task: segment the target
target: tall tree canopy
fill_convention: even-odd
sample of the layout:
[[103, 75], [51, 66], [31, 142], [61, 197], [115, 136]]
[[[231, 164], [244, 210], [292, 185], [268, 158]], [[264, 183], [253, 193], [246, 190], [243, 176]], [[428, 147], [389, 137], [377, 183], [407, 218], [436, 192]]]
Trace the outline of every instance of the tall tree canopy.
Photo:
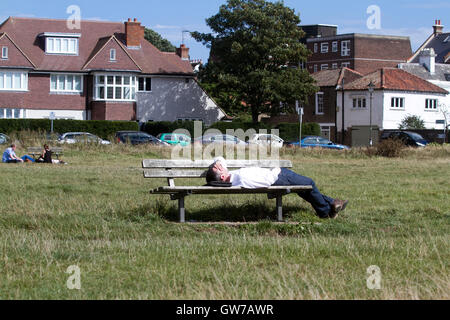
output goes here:
[[161, 51], [166, 52], [175, 52], [176, 50], [175, 46], [172, 45], [168, 40], [163, 38], [161, 35], [154, 31], [146, 28], [145, 31], [144, 38], [151, 43], [157, 48]]
[[228, 0], [226, 4], [221, 6], [218, 13], [206, 20], [207, 25], [212, 29], [213, 33], [205, 33], [193, 32], [191, 36], [211, 48], [211, 56], [209, 62], [199, 76], [200, 80], [207, 83], [215, 83], [214, 89], [231, 94], [234, 100], [243, 101], [250, 108], [253, 121], [257, 122], [259, 113], [270, 111], [274, 112], [282, 102], [294, 106], [296, 100], [304, 102], [316, 89], [308, 72], [298, 67], [301, 62], [305, 62], [308, 55], [308, 50], [300, 41], [304, 34], [299, 25], [300, 19], [293, 9], [286, 7], [283, 2], [270, 2], [262, 0]]

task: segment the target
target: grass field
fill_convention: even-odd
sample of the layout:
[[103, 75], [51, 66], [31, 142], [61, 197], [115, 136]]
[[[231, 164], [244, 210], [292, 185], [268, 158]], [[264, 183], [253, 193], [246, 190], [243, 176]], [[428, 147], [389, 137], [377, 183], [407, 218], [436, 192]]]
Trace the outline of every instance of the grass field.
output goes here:
[[[313, 178], [324, 194], [350, 200], [349, 207], [335, 220], [319, 220], [309, 205], [294, 194], [284, 198], [284, 213], [289, 223], [275, 224], [275, 202], [262, 195], [194, 196], [186, 198], [187, 219], [205, 223], [177, 224], [177, 203], [169, 200], [168, 196], [149, 196], [150, 189], [166, 184], [164, 180], [142, 178], [141, 159], [169, 157], [170, 152], [151, 148], [114, 145], [100, 147], [78, 146], [66, 147], [64, 159], [70, 165], [0, 164], [0, 299], [450, 299], [450, 146], [431, 146], [421, 150], [409, 150], [400, 158], [369, 157], [361, 149], [345, 152], [331, 151], [283, 150], [280, 158], [293, 160], [295, 171]], [[368, 266], [377, 265], [381, 272], [381, 288], [373, 291], [367, 287]], [[66, 273], [68, 266], [79, 266], [81, 290], [69, 290], [66, 284], [72, 274]], [[213, 221], [237, 222], [233, 224], [214, 224]]]

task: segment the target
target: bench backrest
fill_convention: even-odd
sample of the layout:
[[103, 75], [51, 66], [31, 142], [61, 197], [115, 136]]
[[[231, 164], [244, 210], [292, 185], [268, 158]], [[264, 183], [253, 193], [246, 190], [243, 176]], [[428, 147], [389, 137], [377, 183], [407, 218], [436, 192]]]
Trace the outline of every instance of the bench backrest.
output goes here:
[[[28, 153], [35, 154], [41, 154], [43, 151], [43, 147], [29, 147], [27, 150]], [[63, 148], [61, 147], [54, 147], [50, 149], [54, 154], [58, 154], [63, 152]]]
[[[171, 179], [176, 178], [202, 178], [206, 177], [207, 170], [214, 160], [199, 160], [195, 161], [187, 160], [158, 160], [149, 159], [143, 160], [144, 176], [146, 178], [167, 178]], [[228, 169], [236, 169], [250, 167], [274, 168], [278, 167], [283, 168], [292, 168], [292, 163], [288, 160], [228, 160], [226, 161]]]

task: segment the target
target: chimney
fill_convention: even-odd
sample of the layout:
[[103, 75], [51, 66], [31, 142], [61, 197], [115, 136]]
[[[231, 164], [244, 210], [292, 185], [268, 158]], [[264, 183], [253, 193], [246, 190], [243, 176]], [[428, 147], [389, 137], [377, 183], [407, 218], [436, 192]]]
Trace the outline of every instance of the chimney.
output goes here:
[[433, 48], [427, 48], [422, 50], [419, 56], [419, 63], [427, 68], [430, 73], [433, 74], [435, 73], [435, 59], [436, 55]]
[[435, 20], [435, 25], [433, 26], [434, 34], [434, 35], [441, 34], [443, 33], [443, 29], [444, 27], [445, 26], [441, 25], [441, 20]]
[[181, 44], [180, 48], [177, 48], [176, 50], [176, 54], [183, 60], [189, 60], [189, 48], [185, 48], [187, 47], [183, 44]]
[[141, 42], [144, 38], [145, 31], [145, 27], [141, 26], [141, 25], [140, 21], [139, 23], [135, 17], [133, 22], [130, 17], [126, 23], [125, 21], [125, 26], [126, 46], [129, 48], [138, 48], [141, 46]]

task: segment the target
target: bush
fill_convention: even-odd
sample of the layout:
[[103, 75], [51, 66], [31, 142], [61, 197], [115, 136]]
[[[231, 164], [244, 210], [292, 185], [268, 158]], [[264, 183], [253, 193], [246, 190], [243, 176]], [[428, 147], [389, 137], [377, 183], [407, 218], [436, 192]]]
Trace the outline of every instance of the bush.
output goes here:
[[403, 154], [405, 147], [405, 146], [401, 140], [397, 139], [385, 139], [387, 140], [382, 140], [379, 144], [374, 147], [370, 148], [367, 149], [367, 155], [372, 156], [377, 155], [375, 156], [390, 157], [399, 157]]
[[[129, 130], [134, 131], [139, 130], [139, 126], [137, 122], [125, 121], [96, 121], [92, 120], [88, 121], [82, 120], [53, 120], [54, 132], [62, 133], [69, 132], [89, 132], [104, 138], [106, 138], [118, 131]], [[21, 131], [39, 131], [50, 132], [51, 128], [51, 121], [47, 119], [0, 119], [0, 132], [8, 134]]]

